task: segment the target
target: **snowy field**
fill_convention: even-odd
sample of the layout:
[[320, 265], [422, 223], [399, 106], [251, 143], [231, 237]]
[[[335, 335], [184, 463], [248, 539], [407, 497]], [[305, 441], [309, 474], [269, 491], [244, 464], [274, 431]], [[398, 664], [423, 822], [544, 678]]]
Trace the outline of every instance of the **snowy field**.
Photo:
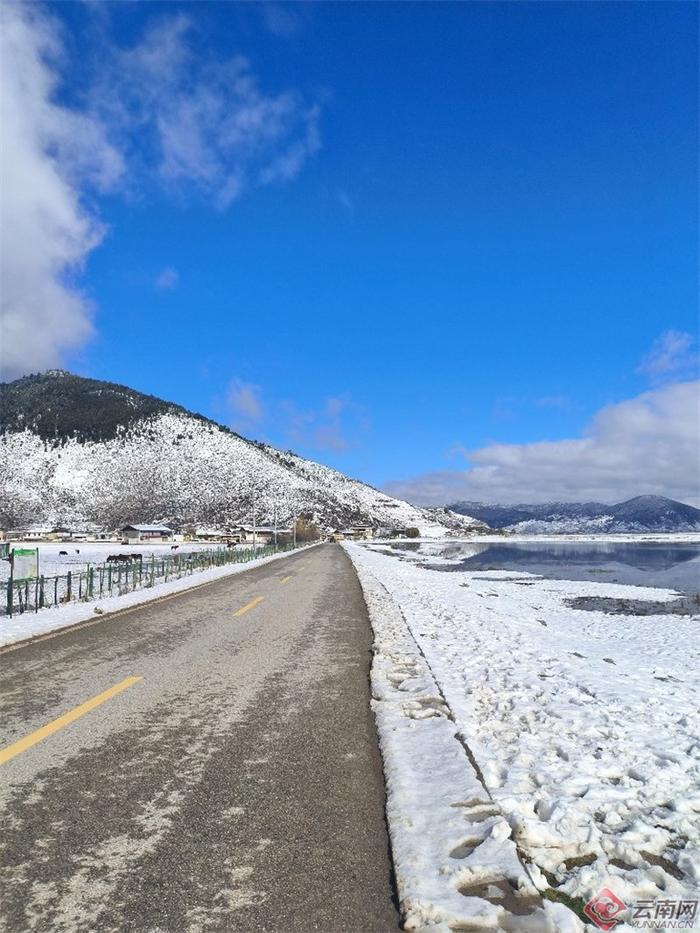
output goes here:
[[[123, 545], [119, 543], [87, 542], [48, 543], [40, 542], [12, 542], [10, 547], [39, 547], [39, 573], [48, 576], [58, 575], [85, 570], [88, 565], [104, 564], [108, 556], [114, 554], [142, 553], [144, 562], [154, 554], [156, 558], [169, 557], [175, 554], [180, 555], [197, 551], [216, 550], [218, 546], [213, 542], [204, 543], [190, 542], [177, 544], [177, 550], [172, 550], [172, 545], [168, 543], [133, 544]], [[0, 561], [0, 581], [9, 578], [9, 562]], [[67, 553], [61, 556], [62, 551]]]
[[[436, 925], [443, 928], [560, 931], [582, 929], [573, 911], [606, 886], [628, 905], [643, 900], [700, 898], [700, 618], [666, 615], [614, 615], [568, 608], [564, 600], [578, 596], [604, 596], [660, 601], [675, 599], [674, 591], [617, 584], [544, 579], [525, 573], [494, 571], [448, 573], [427, 569], [417, 551], [389, 557], [370, 546], [346, 545], [358, 569], [375, 630], [375, 657], [372, 676], [374, 703], [387, 776], [388, 813], [400, 895], [409, 930]], [[632, 928], [632, 911], [616, 930]], [[555, 900], [539, 902], [538, 891]], [[516, 902], [522, 915], [510, 912]]]

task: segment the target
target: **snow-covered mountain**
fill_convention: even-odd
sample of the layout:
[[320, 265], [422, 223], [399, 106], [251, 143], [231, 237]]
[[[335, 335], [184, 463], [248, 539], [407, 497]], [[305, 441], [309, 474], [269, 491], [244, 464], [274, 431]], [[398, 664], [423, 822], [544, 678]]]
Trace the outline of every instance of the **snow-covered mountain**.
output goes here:
[[11, 528], [40, 523], [82, 524], [113, 528], [129, 522], [164, 521], [173, 525], [202, 524], [224, 527], [251, 520], [254, 500], [259, 524], [272, 522], [275, 507], [280, 523], [288, 523], [294, 514], [304, 514], [334, 528], [360, 522], [388, 530], [416, 527], [429, 536], [480, 529], [483, 525], [470, 517], [445, 510], [417, 508], [325, 466], [241, 437], [216, 423], [176, 405], [115, 384], [78, 377], [60, 370], [0, 384], [0, 527]]
[[662, 496], [642, 495], [611, 506], [595, 502], [501, 505], [490, 505], [474, 502], [457, 502], [448, 507], [452, 510], [478, 518], [494, 528], [502, 528], [523, 533], [638, 533], [661, 532], [700, 532], [700, 509]]

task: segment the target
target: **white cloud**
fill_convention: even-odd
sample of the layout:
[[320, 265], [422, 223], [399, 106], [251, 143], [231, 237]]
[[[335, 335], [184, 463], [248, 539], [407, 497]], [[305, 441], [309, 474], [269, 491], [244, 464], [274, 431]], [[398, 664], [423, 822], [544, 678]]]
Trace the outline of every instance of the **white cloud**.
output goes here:
[[336, 193], [338, 202], [350, 217], [354, 217], [355, 211], [355, 206], [354, 202], [348, 193], [343, 189], [338, 189]]
[[541, 397], [535, 400], [535, 406], [542, 408], [564, 410], [570, 409], [574, 406], [571, 400], [566, 394], [560, 394]]
[[324, 450], [331, 450], [337, 452], [341, 452], [349, 449], [350, 443], [343, 433], [340, 425], [334, 424], [319, 426], [315, 431], [313, 437], [313, 443], [316, 448]]
[[178, 287], [179, 281], [179, 273], [172, 267], [168, 266], [163, 269], [157, 277], [155, 281], [155, 288], [159, 291], [171, 291]]
[[347, 395], [328, 396], [319, 405], [312, 408], [302, 408], [294, 400], [265, 397], [262, 388], [258, 385], [234, 377], [228, 385], [225, 402], [231, 428], [244, 435], [258, 437], [264, 427], [266, 436], [284, 437], [287, 443], [308, 450], [329, 450], [337, 452], [344, 451], [353, 446], [353, 438], [366, 432], [368, 424], [362, 410]]
[[385, 488], [391, 493], [421, 504], [443, 504], [460, 500], [469, 500], [501, 503], [592, 500], [614, 502], [639, 494], [659, 494], [700, 505], [700, 382], [693, 381], [673, 384], [646, 392], [632, 399], [607, 406], [599, 411], [581, 437], [566, 440], [525, 444], [497, 444], [466, 452], [470, 467], [462, 471], [433, 471], [405, 481], [389, 483]]
[[270, 33], [281, 38], [290, 39], [294, 38], [300, 33], [302, 26], [302, 20], [296, 11], [291, 8], [289, 4], [283, 5], [269, 2], [265, 2], [260, 5], [265, 25]]
[[320, 149], [319, 106], [307, 103], [295, 89], [272, 93], [263, 90], [246, 57], [216, 58], [199, 48], [196, 23], [183, 14], [155, 20], [135, 46], [117, 53], [92, 94], [92, 106], [121, 137], [123, 146], [130, 152], [130, 164], [138, 176], [153, 167], [161, 181], [174, 191], [197, 190], [219, 208], [224, 210], [249, 187], [287, 182], [297, 176], [308, 159]]
[[362, 407], [353, 402], [347, 394], [333, 396], [328, 396], [318, 408], [302, 409], [293, 401], [285, 400], [279, 404], [279, 422], [282, 432], [292, 444], [311, 450], [328, 450], [339, 452], [347, 450], [354, 446], [358, 438], [366, 434], [369, 429], [369, 422]]
[[261, 389], [258, 385], [235, 378], [229, 384], [226, 399], [226, 403], [232, 417], [231, 426], [241, 433], [254, 429], [264, 418], [264, 408]]
[[326, 398], [324, 405], [325, 416], [331, 419], [338, 417], [350, 406], [347, 397], [337, 396], [331, 396]]
[[697, 373], [698, 364], [698, 352], [694, 350], [695, 338], [691, 333], [673, 330], [668, 330], [659, 336], [639, 365], [638, 371], [645, 374], [652, 380], [656, 381], [668, 378], [673, 378], [677, 379], [681, 376]]
[[[131, 49], [118, 49], [108, 38], [96, 52], [100, 62], [94, 87], [85, 89], [86, 109], [83, 113], [57, 102], [63, 72], [70, 67], [58, 23], [37, 4], [5, 3], [0, 9], [2, 32], [2, 71], [1, 230], [0, 374], [5, 379], [59, 365], [67, 353], [80, 348], [93, 334], [93, 304], [77, 284], [87, 256], [102, 242], [106, 231], [90, 201], [92, 195], [120, 188], [143, 197], [147, 180], [155, 180], [178, 198], [197, 191], [219, 209], [225, 209], [248, 188], [287, 181], [295, 177], [320, 145], [318, 106], [307, 103], [295, 89], [270, 94], [262, 90], [246, 59], [239, 56], [223, 60], [196, 46], [196, 31], [186, 15], [161, 17]], [[163, 270], [155, 287], [167, 289], [177, 285], [176, 270]]]
[[0, 6], [2, 87], [1, 226], [0, 372], [5, 379], [57, 365], [65, 352], [81, 346], [93, 332], [91, 303], [74, 282], [90, 251], [99, 244], [105, 232], [98, 219], [82, 202], [78, 178], [102, 191], [113, 187], [124, 167], [119, 153], [109, 145], [100, 122], [56, 103], [56, 64], [62, 53], [59, 30], [36, 6], [8, 3]]

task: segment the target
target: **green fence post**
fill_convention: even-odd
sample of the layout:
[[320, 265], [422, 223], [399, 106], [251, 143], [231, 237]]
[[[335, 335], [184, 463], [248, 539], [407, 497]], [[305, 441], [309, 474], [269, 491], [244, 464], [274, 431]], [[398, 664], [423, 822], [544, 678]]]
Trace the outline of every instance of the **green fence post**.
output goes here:
[[67, 602], [71, 602], [72, 592], [72, 575], [70, 571], [68, 571], [67, 576]]

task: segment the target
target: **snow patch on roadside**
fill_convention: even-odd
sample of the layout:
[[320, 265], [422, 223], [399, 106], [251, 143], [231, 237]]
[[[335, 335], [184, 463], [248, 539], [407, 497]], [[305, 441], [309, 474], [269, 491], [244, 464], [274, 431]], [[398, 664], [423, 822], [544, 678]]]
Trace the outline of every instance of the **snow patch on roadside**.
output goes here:
[[357, 568], [375, 634], [371, 686], [387, 787], [387, 812], [399, 896], [406, 929], [531, 931], [535, 933], [570, 933], [584, 929], [579, 920], [563, 905], [541, 900], [538, 889], [519, 858], [508, 822], [477, 774], [457, 733], [457, 728], [425, 658], [412, 635], [398, 607], [385, 588], [362, 562], [355, 560], [357, 548], [346, 548]]
[[74, 602], [58, 608], [46, 608], [34, 613], [30, 612], [0, 619], [0, 647], [23, 641], [88, 620], [95, 620], [106, 614], [137, 606], [145, 605], [162, 597], [185, 591], [194, 587], [226, 577], [244, 572], [317, 545], [315, 543], [293, 551], [287, 551], [242, 563], [210, 568], [187, 576], [121, 595], [92, 600], [88, 602]]
[[[430, 565], [450, 563], [433, 556], [388, 556], [366, 546], [349, 545], [348, 550], [362, 578], [376, 577], [430, 666], [434, 682], [453, 715], [458, 736], [467, 745], [482, 774], [487, 790], [508, 822], [537, 886], [583, 902], [607, 885], [628, 904], [641, 899], [696, 899], [700, 893], [700, 673], [696, 617], [614, 614], [572, 608], [566, 604], [572, 596], [597, 596], [659, 602], [678, 598], [672, 590], [594, 582], [544, 579], [532, 574], [495, 571], [444, 573]], [[439, 773], [433, 786], [419, 799], [439, 810]], [[405, 797], [406, 812], [410, 817], [412, 801]]]

